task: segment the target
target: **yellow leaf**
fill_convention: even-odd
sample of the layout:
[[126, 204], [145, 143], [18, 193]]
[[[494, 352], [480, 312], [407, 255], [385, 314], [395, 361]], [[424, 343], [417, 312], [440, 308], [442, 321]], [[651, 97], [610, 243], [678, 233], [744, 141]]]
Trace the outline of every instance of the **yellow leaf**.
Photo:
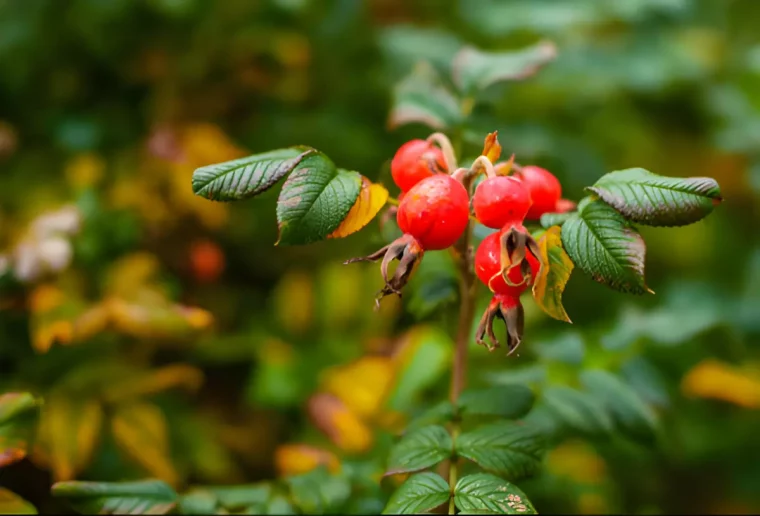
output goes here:
[[168, 427], [164, 416], [159, 407], [146, 403], [133, 403], [118, 408], [111, 421], [112, 432], [116, 443], [129, 457], [142, 467], [151, 475], [173, 485], [178, 483], [178, 475], [169, 457]]
[[5, 514], [11, 515], [14, 514], [20, 515], [24, 514], [37, 514], [36, 508], [31, 504], [19, 496], [7, 489], [0, 487], [0, 515]]
[[302, 333], [310, 327], [313, 318], [314, 302], [313, 282], [311, 276], [304, 272], [298, 271], [293, 271], [288, 273], [281, 279], [274, 292], [274, 305], [278, 321], [283, 327], [296, 333]]
[[586, 515], [603, 515], [611, 513], [609, 505], [604, 497], [600, 493], [590, 492], [580, 494], [578, 501], [578, 513]]
[[567, 322], [571, 321], [562, 304], [562, 294], [574, 267], [573, 263], [563, 248], [560, 237], [561, 226], [553, 226], [545, 232], [538, 242], [542, 265], [533, 287], [533, 295], [536, 302], [547, 314], [556, 319]]
[[285, 476], [296, 475], [306, 473], [323, 464], [330, 472], [337, 473], [340, 469], [340, 463], [337, 457], [332, 453], [328, 451], [304, 444], [286, 444], [278, 447], [275, 451], [275, 465], [278, 472], [279, 476]]
[[78, 400], [62, 393], [50, 395], [43, 408], [40, 426], [40, 443], [45, 449], [55, 481], [65, 481], [74, 479], [89, 463], [97, 446], [101, 430], [103, 412], [99, 402], [92, 400]]
[[108, 387], [103, 394], [103, 398], [110, 403], [122, 401], [126, 399], [158, 393], [176, 387], [183, 387], [192, 392], [197, 391], [203, 383], [204, 377], [202, 371], [189, 365], [183, 364], [173, 364], [129, 379], [125, 382], [115, 384]]
[[315, 425], [334, 443], [343, 450], [349, 453], [359, 453], [367, 451], [373, 445], [373, 438], [371, 430], [338, 398], [330, 394], [322, 393], [312, 396], [308, 403], [308, 411]]
[[175, 305], [174, 308], [184, 319], [191, 328], [195, 330], [201, 330], [209, 328], [213, 324], [214, 318], [212, 314], [206, 310], [195, 307], [189, 307], [182, 305]]
[[747, 408], [754, 409], [760, 408], [760, 380], [757, 375], [752, 372], [743, 371], [739, 369], [712, 359], [706, 359], [698, 364], [685, 375], [681, 383], [681, 390], [686, 396], [721, 400]]
[[57, 287], [50, 285], [40, 285], [33, 290], [29, 297], [29, 308], [32, 313], [43, 313], [48, 312], [56, 308], [62, 304], [64, 300], [64, 293]]
[[386, 203], [388, 199], [388, 192], [386, 188], [379, 184], [371, 183], [367, 178], [362, 176], [362, 186], [358, 197], [346, 217], [341, 223], [327, 238], [342, 238], [358, 231], [367, 225], [378, 213]]
[[85, 341], [106, 330], [110, 322], [110, 307], [105, 303], [100, 303], [91, 307], [74, 320], [73, 325], [73, 340], [77, 342]]
[[358, 415], [366, 418], [376, 415], [379, 411], [393, 379], [394, 373], [394, 365], [389, 357], [373, 356], [367, 356], [359, 359], [349, 364], [329, 370], [325, 374], [325, 378], [323, 390], [338, 397], [348, 408]]
[[485, 137], [484, 148], [481, 155], [485, 156], [491, 163], [495, 163], [499, 158], [501, 154], [502, 148], [499, 142], [497, 136], [497, 131], [492, 132], [494, 133], [490, 133]]
[[76, 156], [66, 165], [65, 172], [66, 177], [69, 183], [76, 188], [88, 187], [97, 184], [102, 177], [106, 165], [103, 159], [96, 155], [91, 153], [85, 153]]
[[106, 282], [108, 295], [129, 299], [151, 282], [159, 270], [160, 266], [158, 259], [154, 255], [144, 252], [136, 252], [120, 259], [112, 264], [108, 271]]
[[547, 468], [553, 474], [570, 478], [580, 483], [590, 485], [596, 485], [602, 483], [607, 474], [606, 463], [589, 444], [581, 441], [568, 441], [551, 450], [547, 458]]

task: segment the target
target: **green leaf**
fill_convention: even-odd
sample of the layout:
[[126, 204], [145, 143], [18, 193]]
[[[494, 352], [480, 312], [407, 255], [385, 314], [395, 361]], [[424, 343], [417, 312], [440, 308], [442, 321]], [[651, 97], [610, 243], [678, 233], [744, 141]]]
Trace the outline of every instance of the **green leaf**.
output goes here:
[[264, 483], [237, 485], [218, 487], [209, 487], [205, 489], [212, 494], [224, 508], [233, 510], [254, 505], [259, 505], [263, 506], [269, 499], [272, 493], [272, 489], [271, 485]]
[[216, 513], [218, 501], [216, 496], [208, 490], [204, 489], [193, 489], [179, 497], [178, 507], [181, 514], [190, 515], [197, 515], [212, 514]]
[[603, 405], [611, 415], [618, 428], [630, 437], [646, 442], [651, 442], [655, 436], [657, 425], [657, 417], [653, 410], [640, 398], [636, 392], [619, 378], [611, 373], [603, 370], [585, 370], [580, 375], [580, 381]]
[[543, 214], [540, 218], [540, 223], [543, 228], [548, 229], [554, 226], [561, 226], [576, 212], [567, 212], [563, 213], [547, 213]]
[[575, 265], [591, 276], [594, 280], [620, 291], [638, 294], [651, 291], [645, 284], [644, 273], [646, 245], [643, 239], [618, 212], [600, 200], [591, 200], [579, 205], [580, 211], [568, 219], [562, 227], [561, 232], [562, 245]]
[[516, 51], [496, 52], [484, 52], [472, 47], [467, 47], [463, 49], [455, 56], [452, 67], [452, 72], [454, 81], [461, 91], [471, 94], [478, 90], [482, 90], [495, 83], [502, 81], [525, 79], [537, 72], [539, 68], [554, 59], [557, 53], [555, 45], [547, 41], [543, 41], [536, 44]]
[[426, 513], [448, 501], [450, 497], [450, 489], [448, 484], [440, 475], [430, 472], [425, 472], [410, 476], [393, 494], [384, 509], [382, 514], [415, 514]]
[[512, 484], [491, 474], [481, 473], [465, 476], [458, 481], [455, 488], [455, 505], [463, 512], [483, 514], [537, 514], [536, 510], [523, 492]]
[[454, 418], [455, 414], [454, 406], [448, 401], [442, 401], [411, 420], [406, 427], [406, 431], [409, 432], [430, 425], [448, 423]]
[[459, 405], [462, 416], [475, 415], [496, 416], [509, 419], [519, 418], [528, 413], [533, 405], [535, 398], [533, 391], [527, 386], [522, 384], [512, 384], [476, 390], [464, 390], [459, 399]]
[[443, 426], [433, 425], [407, 433], [390, 451], [387, 475], [418, 471], [433, 466], [452, 456], [453, 452], [453, 445], [450, 435]]
[[306, 147], [295, 147], [275, 150], [268, 152], [217, 164], [210, 165], [199, 168], [194, 171], [192, 179], [192, 186], [194, 194], [214, 201], [235, 201], [250, 198], [260, 194], [270, 188], [297, 166], [303, 158], [317, 151]]
[[146, 480], [131, 482], [96, 482], [76, 481], [58, 482], [52, 486], [52, 493], [54, 497], [64, 498], [79, 512], [86, 514], [165, 514], [172, 510], [177, 503], [177, 496], [173, 489], [163, 481], [155, 480]]
[[362, 176], [357, 172], [338, 169], [328, 157], [321, 153], [313, 153], [306, 156], [299, 162], [283, 185], [277, 204], [277, 217], [279, 229], [278, 243], [291, 244], [304, 244], [324, 239], [334, 231], [346, 217], [353, 206], [361, 190]]
[[545, 439], [543, 434], [535, 428], [527, 425], [504, 422], [500, 422], [479, 428], [461, 435], [456, 439], [456, 451], [458, 455], [473, 461], [485, 469], [512, 480], [526, 477], [534, 474], [540, 467], [542, 456], [545, 449]]
[[21, 460], [26, 457], [29, 447], [30, 440], [33, 438], [40, 411], [41, 400], [28, 393], [8, 393], [0, 395], [0, 468]]
[[563, 428], [568, 428], [586, 435], [594, 436], [608, 434], [612, 429], [612, 418], [605, 408], [595, 397], [588, 393], [579, 391], [565, 386], [549, 386], [542, 393], [543, 404]]
[[7, 489], [0, 487], [0, 514], [16, 514], [23, 515], [38, 514], [37, 510], [33, 505], [14, 493]]
[[428, 253], [418, 267], [404, 293], [404, 297], [407, 301], [406, 305], [409, 312], [419, 320], [438, 313], [457, 300], [459, 291], [457, 271], [452, 255], [448, 253]]
[[393, 128], [415, 122], [422, 123], [434, 129], [441, 130], [458, 124], [462, 117], [459, 101], [455, 95], [445, 86], [436, 70], [427, 62], [421, 61], [415, 67], [411, 73], [396, 85], [393, 96], [393, 105], [389, 119], [389, 126]]
[[330, 475], [323, 466], [304, 474], [290, 477], [286, 481], [289, 486], [293, 503], [305, 514], [322, 514], [329, 513], [338, 514], [341, 506], [350, 498], [351, 488], [347, 479], [341, 475]]
[[714, 179], [706, 177], [675, 178], [657, 175], [641, 168], [632, 168], [608, 173], [602, 177], [591, 187], [587, 188], [631, 221], [653, 226], [682, 226], [696, 222], [707, 216], [722, 199], [719, 185]]

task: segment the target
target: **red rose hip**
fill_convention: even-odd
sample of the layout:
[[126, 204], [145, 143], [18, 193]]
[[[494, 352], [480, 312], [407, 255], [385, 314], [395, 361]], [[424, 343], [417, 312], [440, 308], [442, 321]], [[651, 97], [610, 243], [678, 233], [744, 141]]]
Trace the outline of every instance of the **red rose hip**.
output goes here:
[[500, 229], [508, 223], [518, 223], [523, 221], [531, 206], [531, 197], [529, 192], [519, 180], [508, 176], [497, 176], [486, 179], [479, 184], [473, 197], [473, 207], [476, 217], [483, 225], [495, 229]]
[[528, 191], [532, 200], [532, 204], [527, 213], [527, 218], [533, 220], [537, 220], [545, 213], [549, 213], [554, 212], [558, 202], [561, 198], [562, 192], [561, 185], [558, 179], [549, 171], [540, 167], [534, 166], [523, 166], [519, 171], [515, 171], [515, 177], [519, 178]]
[[400, 229], [406, 234], [413, 236], [424, 250], [440, 250], [448, 248], [456, 242], [463, 233], [469, 221], [469, 198], [467, 192], [461, 183], [446, 174], [437, 174], [421, 181], [407, 192], [400, 203], [397, 214], [397, 221]]
[[415, 139], [404, 144], [399, 148], [391, 162], [391, 173], [395, 184], [405, 193], [422, 180], [432, 176], [437, 172], [442, 172], [446, 170], [443, 151], [432, 143], [425, 140]]
[[[528, 251], [525, 256], [530, 268], [530, 278], [525, 282], [521, 267], [512, 267], [507, 274], [507, 279], [516, 286], [508, 285], [501, 274], [502, 267], [501, 262], [501, 232], [495, 232], [483, 239], [476, 252], [475, 259], [475, 271], [479, 279], [495, 294], [504, 296], [517, 297], [532, 285], [540, 269], [540, 261]], [[519, 225], [518, 229], [526, 230]]]

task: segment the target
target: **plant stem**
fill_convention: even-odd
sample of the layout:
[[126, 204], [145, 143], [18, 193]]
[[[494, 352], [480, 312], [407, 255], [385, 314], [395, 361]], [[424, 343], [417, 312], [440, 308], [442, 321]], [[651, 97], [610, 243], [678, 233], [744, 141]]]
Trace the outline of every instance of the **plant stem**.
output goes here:
[[456, 514], [456, 510], [454, 492], [457, 481], [458, 472], [457, 467], [456, 459], [452, 459], [450, 463], [449, 474], [450, 498], [449, 500], [448, 513], [450, 515]]

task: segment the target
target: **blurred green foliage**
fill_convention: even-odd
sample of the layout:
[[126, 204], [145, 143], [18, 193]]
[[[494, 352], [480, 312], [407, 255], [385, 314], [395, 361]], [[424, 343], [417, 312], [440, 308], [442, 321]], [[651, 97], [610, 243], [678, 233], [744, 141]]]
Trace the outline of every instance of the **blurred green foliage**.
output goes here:
[[[272, 247], [276, 237], [274, 194], [228, 207], [193, 197], [189, 182], [195, 167], [298, 143], [317, 147], [343, 166], [389, 185], [388, 161], [402, 141], [430, 133], [418, 124], [387, 130], [394, 88], [422, 59], [447, 78], [452, 58], [465, 44], [495, 52], [551, 39], [559, 51], [556, 59], [530, 80], [490, 86], [452, 133], [461, 156], [477, 156], [485, 134], [497, 129], [506, 153], [550, 169], [562, 180], [565, 197], [576, 199], [607, 171], [639, 166], [667, 176], [715, 176], [726, 200], [709, 219], [679, 230], [647, 228], [647, 283], [658, 296], [626, 297], [575, 273], [562, 299], [575, 326], [554, 321], [526, 302], [526, 340], [515, 358], [471, 346], [470, 382], [474, 388], [529, 383], [541, 397], [526, 419], [550, 426], [561, 420], [569, 436], [551, 445], [543, 472], [520, 485], [540, 512], [749, 513], [760, 511], [760, 448], [760, 241], [757, 237], [760, 158], [760, 3], [755, 0], [450, 0], [258, 0], [111, 0], [28, 0], [0, 2], [0, 249], [0, 392], [30, 392], [44, 400], [41, 407], [33, 399], [12, 431], [0, 412], [0, 444], [28, 458], [0, 470], [0, 511], [26, 508], [11, 490], [47, 513], [66, 507], [49, 493], [53, 480], [121, 481], [156, 477], [187, 493], [182, 510], [287, 511], [292, 500], [305, 512], [333, 509], [315, 505], [332, 501], [346, 510], [371, 513], [384, 507], [395, 479], [380, 480], [391, 436], [408, 416], [445, 397], [457, 292], [447, 255], [426, 258], [402, 303], [387, 298], [378, 314], [370, 309], [380, 281], [375, 268], [339, 264], [387, 240], [376, 223], [354, 237], [302, 247]], [[610, 418], [636, 436], [656, 414], [660, 430], [644, 444], [604, 431], [612, 424], [570, 388], [615, 389], [609, 378], [587, 378], [592, 367], [615, 371], [637, 395], [628, 412], [612, 409]], [[187, 490], [188, 486], [245, 484], [305, 470], [319, 463], [334, 471], [339, 461], [342, 475], [320, 483], [321, 468], [267, 490]], [[136, 487], [156, 490], [155, 503], [175, 503], [162, 484]], [[287, 448], [297, 441], [315, 448]]]

